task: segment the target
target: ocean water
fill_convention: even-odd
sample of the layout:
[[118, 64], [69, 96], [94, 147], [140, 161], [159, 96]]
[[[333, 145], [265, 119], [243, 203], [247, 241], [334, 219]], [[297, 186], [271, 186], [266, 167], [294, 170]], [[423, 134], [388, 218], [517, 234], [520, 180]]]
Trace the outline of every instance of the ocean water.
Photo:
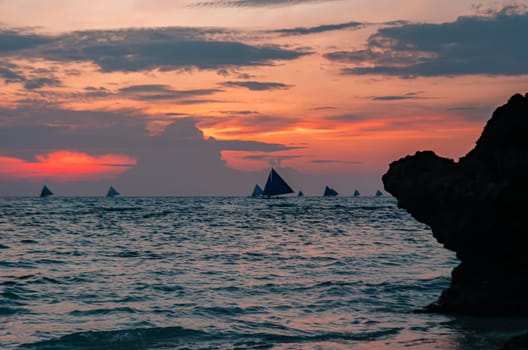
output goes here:
[[528, 328], [527, 320], [460, 317], [417, 313], [413, 311], [434, 301], [449, 283], [451, 270], [457, 263], [453, 253], [444, 249], [433, 238], [428, 227], [413, 220], [405, 211], [398, 209], [394, 198], [291, 198], [264, 200], [245, 198], [6, 198], [0, 199], [0, 349], [403, 349], [499, 349], [506, 339]]

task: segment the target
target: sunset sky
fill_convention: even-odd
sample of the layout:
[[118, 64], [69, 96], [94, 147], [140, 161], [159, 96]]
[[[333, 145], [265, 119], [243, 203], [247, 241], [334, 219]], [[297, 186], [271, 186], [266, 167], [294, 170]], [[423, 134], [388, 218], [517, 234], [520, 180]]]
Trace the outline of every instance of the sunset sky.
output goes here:
[[440, 155], [457, 159], [471, 149], [494, 109], [516, 92], [528, 92], [528, 1], [420, 0], [82, 0], [0, 0], [0, 195], [35, 195], [45, 183], [58, 195], [103, 195], [111, 184], [127, 195], [248, 195], [256, 182], [262, 186], [271, 166], [275, 167], [294, 188], [318, 196], [327, 184], [346, 196], [356, 189], [367, 195], [382, 187], [380, 178], [390, 162], [417, 150], [432, 149]]

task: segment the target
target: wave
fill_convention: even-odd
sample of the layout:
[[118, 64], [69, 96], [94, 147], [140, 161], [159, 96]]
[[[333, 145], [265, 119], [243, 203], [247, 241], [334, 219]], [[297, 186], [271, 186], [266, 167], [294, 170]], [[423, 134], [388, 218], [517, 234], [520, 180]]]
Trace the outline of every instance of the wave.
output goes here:
[[26, 288], [22, 287], [18, 285], [13, 285], [15, 286], [10, 286], [5, 288], [3, 292], [0, 294], [4, 299], [9, 300], [24, 300], [31, 299], [31, 298], [30, 294], [34, 291], [31, 291]]
[[324, 281], [326, 282], [321, 282], [313, 286], [313, 288], [324, 287], [332, 287], [336, 286], [341, 287], [349, 286], [353, 286], [358, 284], [358, 282], [344, 281]]
[[170, 343], [174, 345], [180, 344], [187, 339], [200, 337], [207, 337], [209, 333], [178, 327], [165, 327], [163, 328], [154, 328], [123, 330], [103, 331], [92, 331], [75, 333], [63, 336], [59, 338], [21, 345], [19, 349], [54, 350], [70, 349], [87, 350], [95, 349], [116, 350], [130, 350], [150, 348], [160, 348], [165, 347]]
[[43, 350], [54, 350], [71, 349], [84, 350], [95, 349], [118, 350], [155, 349], [176, 349], [181, 347], [188, 349], [198, 346], [202, 348], [216, 348], [221, 344], [223, 348], [230, 348], [230, 344], [234, 348], [244, 349], [251, 348], [270, 348], [278, 344], [305, 343], [333, 341], [364, 341], [384, 339], [399, 333], [402, 328], [388, 328], [373, 332], [362, 333], [328, 332], [318, 334], [296, 331], [297, 334], [264, 333], [208, 332], [180, 327], [160, 327], [139, 329], [104, 331], [92, 331], [75, 333], [63, 336], [59, 338], [21, 345], [18, 349]]
[[22, 262], [4, 261], [0, 261], [0, 266], [12, 268], [22, 268], [31, 269], [35, 268], [35, 265], [32, 264], [27, 262]]
[[87, 310], [75, 310], [70, 312], [71, 315], [76, 316], [103, 315], [117, 313], [135, 313], [139, 312], [135, 309], [128, 307], [117, 307], [115, 308], [106, 308]]
[[181, 286], [177, 285], [161, 284], [158, 284], [154, 285], [147, 285], [152, 289], [164, 292], [174, 292], [178, 291], [179, 292], [184, 291], [185, 288]]
[[447, 287], [450, 281], [450, 278], [446, 276], [440, 276], [436, 277], [433, 277], [429, 279], [422, 279], [394, 282], [389, 282], [385, 281], [380, 283], [368, 283], [365, 285], [368, 290], [372, 290], [378, 293], [382, 291], [390, 293], [393, 292], [398, 292], [398, 293], [406, 291], [422, 292], [431, 291], [437, 291]]
[[[344, 348], [363, 347], [362, 343], [390, 341], [400, 326], [406, 328], [426, 323], [427, 329], [412, 331], [426, 333], [436, 340], [453, 328], [438, 323], [446, 318], [412, 313], [417, 309], [434, 301], [450, 281], [449, 269], [458, 262], [431, 237], [430, 231], [393, 203], [385, 209], [383, 200], [337, 198], [326, 202], [317, 198], [251, 201], [245, 199], [123, 198], [117, 201], [77, 198], [68, 204], [59, 199], [43, 206], [40, 200], [30, 207], [46, 209], [55, 207], [56, 216], [44, 211], [37, 215], [21, 203], [12, 226], [0, 242], [11, 247], [0, 249], [5, 256], [0, 262], [0, 321], [9, 321], [17, 334], [0, 331], [0, 348], [8, 350], [21, 347], [39, 350], [56, 349], [214, 349], [325, 348], [336, 344]], [[74, 212], [88, 210], [87, 215], [78, 216]]]
[[206, 315], [231, 316], [252, 313], [252, 314], [261, 312], [263, 313], [267, 310], [263, 307], [257, 306], [252, 306], [244, 308], [238, 307], [226, 307], [215, 306], [211, 307], [200, 307], [196, 308], [196, 311], [202, 313]]
[[148, 213], [143, 215], [143, 218], [156, 218], [166, 216], [175, 213], [175, 211], [171, 210], [165, 210], [160, 212], [156, 212]]
[[29, 239], [23, 239], [19, 242], [25, 244], [37, 244], [39, 243], [35, 240]]
[[141, 255], [140, 252], [136, 251], [124, 251], [119, 253], [115, 255], [118, 257], [122, 257], [126, 258], [129, 257], [133, 258], [138, 257]]
[[2, 316], [6, 316], [23, 313], [28, 313], [30, 312], [26, 309], [22, 308], [14, 308], [2, 306], [0, 306], [0, 317]]
[[141, 210], [144, 208], [138, 207], [100, 207], [97, 209], [102, 211], [109, 212], [118, 212], [137, 211]]
[[298, 206], [297, 203], [293, 203], [284, 202], [280, 203], [267, 203], [267, 206], [270, 208], [278, 207], [279, 208], [293, 208]]

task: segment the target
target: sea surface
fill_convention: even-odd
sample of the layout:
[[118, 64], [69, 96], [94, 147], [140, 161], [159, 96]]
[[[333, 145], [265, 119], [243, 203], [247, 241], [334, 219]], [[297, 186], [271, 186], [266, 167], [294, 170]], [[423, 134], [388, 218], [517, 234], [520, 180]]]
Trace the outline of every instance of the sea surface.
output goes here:
[[57, 198], [0, 198], [0, 349], [8, 349], [297, 349], [500, 349], [505, 340], [528, 329], [528, 320], [460, 317], [417, 313], [413, 312], [434, 301], [449, 284], [451, 270], [458, 263], [454, 255], [435, 241], [428, 227], [417, 222], [397, 206], [394, 198], [329, 198], [311, 197], [262, 200], [238, 197], [184, 198]]

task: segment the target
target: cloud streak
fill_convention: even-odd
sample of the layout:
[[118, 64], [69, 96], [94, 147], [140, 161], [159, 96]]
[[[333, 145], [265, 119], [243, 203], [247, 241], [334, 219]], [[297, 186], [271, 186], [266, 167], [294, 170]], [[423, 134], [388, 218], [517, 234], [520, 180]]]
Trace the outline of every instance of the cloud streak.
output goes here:
[[0, 56], [13, 56], [31, 58], [38, 58], [60, 62], [92, 62], [104, 72], [130, 72], [158, 70], [162, 71], [195, 69], [206, 70], [216, 70], [229, 68], [273, 65], [275, 61], [292, 60], [311, 53], [305, 50], [285, 48], [274, 45], [252, 45], [231, 39], [237, 34], [225, 29], [179, 28], [166, 28], [109, 30], [99, 30], [79, 32], [73, 32], [55, 36], [47, 36], [35, 34], [29, 35], [16, 31], [0, 32]]
[[0, 54], [4, 54], [18, 51], [22, 50], [36, 47], [41, 45], [50, 43], [53, 39], [49, 37], [31, 33], [25, 33], [24, 31], [11, 29], [12, 30], [4, 29], [0, 29]]
[[341, 122], [350, 123], [361, 121], [368, 119], [369, 117], [368, 115], [360, 114], [343, 114], [341, 115], [337, 115], [327, 116], [323, 118], [326, 119], [324, 120]]
[[329, 24], [312, 27], [301, 27], [281, 29], [272, 32], [284, 35], [303, 35], [316, 34], [331, 31], [347, 29], [359, 29], [365, 26], [364, 24], [359, 22], [345, 22], [347, 23]]
[[276, 90], [280, 89], [282, 90], [291, 88], [290, 86], [282, 83], [274, 82], [270, 82], [248, 81], [228, 81], [220, 84], [226, 87], [245, 88], [254, 91]]
[[[14, 64], [4, 64], [0, 68], [0, 78], [3, 78], [6, 84], [19, 83], [23, 85], [26, 90], [34, 90], [42, 88], [48, 86], [48, 87], [61, 86], [62, 84], [61, 80], [55, 77], [49, 72], [44, 72], [34, 71], [29, 77], [16, 70], [20, 70], [19, 67]], [[39, 76], [37, 75], [44, 73], [47, 76]]]
[[300, 122], [300, 119], [292, 118], [287, 118], [279, 116], [254, 114], [256, 115], [234, 115], [220, 118], [210, 117], [198, 117], [197, 119], [199, 127], [217, 129], [221, 135], [230, 138], [235, 138], [239, 136], [244, 136], [245, 138], [250, 134], [256, 134], [271, 133], [284, 130], [292, 127], [296, 125]]
[[521, 44], [524, 40], [524, 33], [528, 32], [528, 13], [518, 13], [504, 10], [489, 16], [473, 16], [459, 17], [456, 21], [438, 24], [419, 23], [415, 24], [404, 23], [400, 25], [380, 29], [378, 32], [369, 37], [367, 49], [352, 51], [339, 51], [328, 53], [324, 56], [329, 60], [350, 65], [342, 70], [342, 74], [353, 74], [357, 75], [376, 74], [396, 76], [411, 78], [421, 76], [452, 76], [476, 74], [495, 75], [513, 75], [528, 74], [528, 46]]
[[401, 95], [392, 95], [376, 96], [372, 98], [372, 100], [377, 101], [397, 101], [415, 99], [420, 99], [424, 97], [419, 96], [421, 92], [411, 92]]
[[146, 84], [144, 85], [134, 85], [119, 89], [119, 94], [128, 98], [145, 101], [166, 100], [178, 100], [187, 99], [199, 96], [205, 96], [212, 95], [223, 90], [215, 89], [205, 89], [183, 90], [176, 90], [167, 85], [155, 84]]

